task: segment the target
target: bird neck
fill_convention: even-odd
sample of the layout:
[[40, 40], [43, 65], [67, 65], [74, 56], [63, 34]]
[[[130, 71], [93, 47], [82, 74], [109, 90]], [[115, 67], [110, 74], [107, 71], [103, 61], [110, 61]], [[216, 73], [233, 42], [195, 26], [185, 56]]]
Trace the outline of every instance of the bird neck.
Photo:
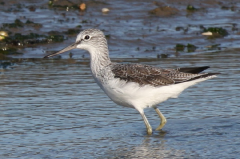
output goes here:
[[93, 75], [97, 75], [96, 76], [100, 73], [102, 72], [100, 71], [106, 67], [111, 64], [111, 61], [109, 57], [109, 52], [107, 47], [105, 47], [103, 48], [92, 49], [90, 52], [91, 62], [90, 60], [91, 64], [91, 68]]

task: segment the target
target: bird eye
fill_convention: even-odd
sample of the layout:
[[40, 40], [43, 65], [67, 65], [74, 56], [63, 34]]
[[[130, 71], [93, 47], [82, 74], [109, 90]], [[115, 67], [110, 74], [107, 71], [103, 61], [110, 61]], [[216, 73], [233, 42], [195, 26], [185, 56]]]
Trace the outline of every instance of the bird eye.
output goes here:
[[87, 35], [83, 38], [86, 40], [90, 39], [90, 37], [91, 36]]

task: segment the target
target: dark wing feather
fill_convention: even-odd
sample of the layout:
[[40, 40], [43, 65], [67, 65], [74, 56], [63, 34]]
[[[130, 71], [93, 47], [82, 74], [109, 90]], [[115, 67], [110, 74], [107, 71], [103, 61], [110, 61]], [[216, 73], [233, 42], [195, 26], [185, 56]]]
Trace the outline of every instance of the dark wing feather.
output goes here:
[[[168, 69], [163, 69], [150, 66], [146, 65], [134, 64], [115, 64], [113, 65], [112, 66], [112, 72], [114, 73], [114, 77], [129, 82], [134, 82], [139, 83], [140, 86], [147, 85], [157, 86], [161, 86], [180, 83], [193, 80], [199, 78], [210, 76], [210, 74], [208, 75], [207, 73], [203, 74], [196, 74], [196, 73], [205, 69], [208, 69], [205, 67], [196, 68], [189, 69], [191, 68]], [[193, 73], [188, 73], [188, 72], [192, 72]]]
[[193, 67], [183, 68], [179, 68], [178, 71], [181, 72], [188, 73], [197, 74], [211, 67], [207, 66], [204, 66], [202, 67]]

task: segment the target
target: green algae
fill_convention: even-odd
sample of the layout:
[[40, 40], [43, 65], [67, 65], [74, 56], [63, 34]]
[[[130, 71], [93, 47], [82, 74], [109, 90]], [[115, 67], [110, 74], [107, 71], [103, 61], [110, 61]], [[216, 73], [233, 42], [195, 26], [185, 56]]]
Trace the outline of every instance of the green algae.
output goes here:
[[2, 24], [2, 28], [23, 28], [25, 25], [35, 27], [42, 27], [42, 24], [31, 22], [33, 21], [27, 20], [25, 23], [18, 19], [15, 19], [14, 23], [4, 23]]
[[227, 30], [220, 27], [210, 27], [208, 28], [204, 28], [204, 30], [202, 31], [207, 32], [212, 32], [214, 34], [215, 32], [216, 37], [219, 36], [223, 36], [221, 37], [225, 36], [229, 35], [228, 34]]
[[62, 4], [58, 2], [53, 0], [49, 0], [48, 3], [49, 8], [58, 9], [62, 9], [67, 10], [71, 9], [75, 10], [79, 10], [79, 5], [75, 4], [70, 1], [66, 1], [69, 3], [67, 4]]
[[188, 11], [196, 11], [198, 9], [194, 7], [195, 6], [189, 5], [188, 5], [186, 9]]
[[67, 39], [67, 36], [77, 35], [80, 31], [81, 25], [76, 26], [75, 28], [71, 28], [66, 31], [59, 32], [55, 31], [51, 31], [44, 34], [40, 34], [34, 31], [30, 32], [25, 32], [21, 33], [17, 32], [12, 32], [13, 28], [22, 28], [25, 26], [29, 27], [33, 27], [34, 29], [42, 27], [42, 25], [38, 23], [35, 23], [29, 19], [24, 22], [18, 19], [17, 19], [12, 23], [3, 23], [0, 29], [4, 32], [6, 32], [8, 36], [4, 36], [4, 38], [1, 38], [0, 43], [0, 54], [19, 54], [18, 49], [21, 48], [42, 44], [55, 43], [62, 42]]
[[176, 44], [175, 48], [177, 52], [178, 51], [184, 51], [185, 47], [185, 45], [181, 44]]
[[187, 50], [185, 51], [189, 52], [193, 52], [198, 48], [194, 45], [189, 43], [187, 45], [181, 44], [176, 44], [175, 48], [177, 52], [178, 51], [184, 51], [186, 47]]

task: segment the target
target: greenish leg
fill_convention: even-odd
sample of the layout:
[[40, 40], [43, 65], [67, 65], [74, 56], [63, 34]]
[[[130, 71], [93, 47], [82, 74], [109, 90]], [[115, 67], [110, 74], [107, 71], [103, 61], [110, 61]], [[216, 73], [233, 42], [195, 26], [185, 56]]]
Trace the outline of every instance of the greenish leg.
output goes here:
[[161, 120], [161, 121], [160, 125], [155, 129], [157, 130], [161, 130], [163, 128], [167, 121], [165, 117], [164, 116], [157, 107], [154, 107], [155, 110], [159, 116]]
[[143, 119], [147, 129], [147, 134], [150, 135], [152, 134], [152, 128], [147, 119], [144, 113], [140, 113]]

